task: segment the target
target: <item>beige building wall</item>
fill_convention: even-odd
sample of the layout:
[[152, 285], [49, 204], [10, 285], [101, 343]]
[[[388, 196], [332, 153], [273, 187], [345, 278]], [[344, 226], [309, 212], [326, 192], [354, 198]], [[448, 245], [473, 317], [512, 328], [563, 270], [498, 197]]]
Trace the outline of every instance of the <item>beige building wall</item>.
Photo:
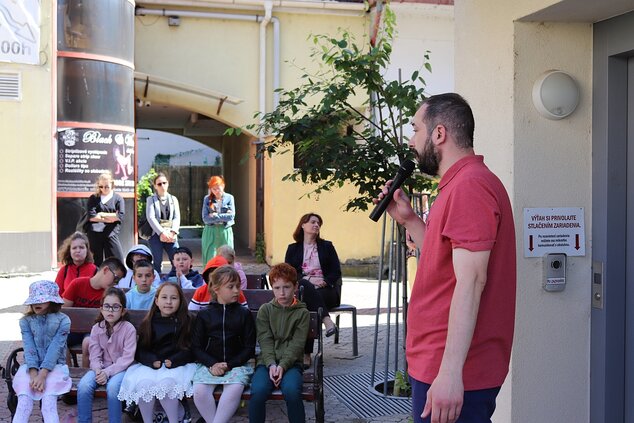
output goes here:
[[3, 156], [0, 177], [3, 182], [0, 189], [0, 195], [4, 200], [4, 206], [0, 208], [0, 246], [3, 252], [0, 262], [0, 273], [50, 269], [52, 264], [51, 231], [53, 226], [55, 204], [51, 195], [54, 166], [53, 160], [54, 110], [54, 91], [52, 70], [55, 62], [53, 54], [52, 18], [54, 14], [53, 2], [43, 1], [41, 8], [40, 65], [31, 65], [0, 63], [0, 71], [21, 73], [22, 95], [21, 101], [0, 101], [0, 119], [3, 134], [2, 148]]
[[[357, 193], [351, 186], [308, 198], [303, 196], [313, 189], [309, 186], [304, 186], [298, 183], [281, 182], [281, 178], [292, 171], [292, 156], [288, 154], [267, 162], [266, 213], [266, 239], [268, 260], [272, 263], [283, 261], [287, 245], [293, 242], [292, 233], [302, 215], [309, 212], [319, 213], [324, 220], [322, 235], [325, 239], [333, 241], [342, 262], [351, 259], [361, 259], [380, 255], [381, 225], [368, 219], [369, 212], [345, 212], [345, 203]], [[436, 93], [450, 90], [453, 86], [453, 16], [451, 7], [402, 3], [393, 5], [397, 24], [397, 32], [393, 45], [392, 59], [385, 76], [389, 80], [398, 80], [398, 69], [402, 69], [403, 79], [407, 78], [416, 70], [420, 70], [427, 83], [428, 92]], [[310, 45], [305, 39], [310, 32], [335, 35], [338, 27], [345, 27], [356, 33], [359, 40], [367, 32], [369, 23], [367, 19], [333, 18], [319, 24], [313, 16], [295, 17], [280, 14], [282, 28], [291, 17], [298, 30], [283, 47], [282, 62], [302, 51], [306, 52]], [[302, 75], [299, 67], [282, 66], [282, 86], [297, 80]], [[431, 50], [432, 74], [428, 74], [421, 68], [426, 50]], [[306, 61], [307, 56], [297, 56], [295, 63], [306, 66], [315, 65]], [[411, 132], [409, 128], [404, 128], [406, 137]], [[407, 263], [414, 269], [415, 265], [411, 260]]]
[[[258, 108], [259, 78], [259, 23], [227, 20], [182, 17], [179, 26], [167, 26], [167, 17], [139, 16], [135, 18], [135, 71], [191, 88], [194, 92], [151, 84], [146, 88], [143, 81], [135, 81], [135, 95], [149, 102], [168, 104], [210, 116], [231, 126], [242, 127], [251, 122]], [[0, 68], [22, 73], [23, 96], [21, 102], [0, 102], [0, 119], [6, 134], [5, 150], [7, 159], [0, 173], [8, 183], [3, 184], [2, 194], [7, 198], [14, 198], [15, 207], [5, 207], [0, 213], [0, 243], [16, 254], [15, 258], [6, 256], [0, 272], [33, 271], [45, 270], [56, 264], [56, 257], [51, 245], [56, 223], [54, 195], [54, 155], [55, 99], [53, 2], [42, 2], [42, 64], [38, 66], [0, 64]], [[281, 261], [298, 219], [305, 212], [314, 211], [323, 215], [325, 222], [323, 236], [334, 241], [343, 260], [376, 256], [379, 251], [380, 226], [367, 219], [367, 213], [348, 213], [343, 210], [345, 204], [356, 192], [350, 187], [316, 197], [299, 199], [311, 189], [300, 184], [280, 183], [282, 177], [292, 169], [292, 155], [286, 155], [267, 160], [265, 174], [265, 230], [270, 261]], [[293, 9], [274, 8], [273, 14], [281, 24], [281, 85], [288, 88], [296, 84], [304, 66], [314, 69], [316, 64], [310, 57], [310, 34], [336, 34], [339, 28], [349, 29], [363, 43], [371, 23], [361, 4], [345, 3], [323, 3], [317, 11], [300, 4]], [[437, 74], [430, 79], [441, 81], [438, 86], [447, 86], [451, 72], [442, 68], [452, 68], [447, 48], [451, 43], [451, 17], [446, 8], [398, 5], [401, 39], [395, 42], [395, 61], [399, 63], [409, 60], [403, 67], [407, 75], [418, 68], [425, 50], [437, 48], [444, 64], [435, 68]], [[238, 237], [248, 240], [249, 247], [255, 247], [255, 163], [243, 160], [249, 151], [254, 153], [253, 138], [249, 134], [238, 137], [213, 137], [222, 140], [222, 149], [228, 159], [227, 173], [231, 190], [238, 198], [241, 213], [248, 221], [249, 225], [235, 230]], [[272, 109], [272, 25], [267, 30], [267, 108]], [[224, 103], [221, 108], [218, 99], [194, 94], [198, 89], [241, 100], [239, 104]], [[243, 11], [204, 9], [215, 12], [261, 14], [263, 10]], [[37, 252], [25, 258], [24, 251], [30, 250], [36, 244]], [[158, 7], [160, 2], [149, 1], [150, 7]], [[418, 30], [421, 19], [425, 20], [424, 28]], [[430, 41], [421, 43], [417, 35]], [[28, 195], [24, 195], [24, 186], [28, 187]]]
[[[136, 16], [135, 27], [135, 71], [154, 76], [158, 76], [177, 83], [191, 86], [195, 88], [214, 91], [244, 100], [240, 105], [224, 104], [218, 114], [219, 100], [195, 96], [189, 92], [162, 90], [150, 85], [147, 98], [153, 102], [170, 104], [201, 113], [234, 126], [243, 126], [250, 122], [254, 113], [258, 108], [258, 84], [259, 24], [253, 22], [185, 17], [181, 18], [179, 26], [169, 27], [166, 17], [152, 16]], [[137, 81], [135, 88], [138, 96], [143, 97], [144, 84]]]
[[[333, 242], [342, 261], [352, 258], [362, 258], [378, 255], [379, 243], [377, 225], [367, 218], [367, 213], [353, 213], [344, 211], [346, 201], [356, 195], [352, 186], [308, 198], [303, 196], [314, 188], [298, 183], [282, 182], [282, 178], [293, 170], [293, 157], [291, 153], [283, 154], [266, 161], [265, 176], [265, 238], [267, 249], [267, 262], [276, 263], [283, 262], [287, 245], [293, 242], [292, 234], [301, 216], [306, 213], [314, 212], [322, 216], [324, 223], [321, 233], [322, 237]], [[366, 35], [369, 22], [363, 15], [356, 18], [334, 15], [324, 16], [287, 14], [279, 14], [284, 41], [281, 47], [281, 86], [287, 89], [296, 86], [303, 72], [301, 67], [316, 70], [318, 64], [309, 57], [313, 42], [307, 38], [312, 34], [325, 34], [336, 36], [339, 28], [344, 28], [354, 34], [361, 44]]]
[[[592, 26], [587, 24], [520, 22], [520, 18], [555, 2], [526, 0], [511, 2], [500, 0], [457, 1], [455, 8], [456, 42], [456, 90], [467, 98], [474, 110], [476, 122], [475, 146], [491, 169], [500, 176], [511, 196], [516, 220], [518, 279], [516, 329], [511, 371], [500, 395], [494, 423], [587, 422], [589, 418], [591, 216], [591, 128]], [[585, 208], [586, 256], [568, 258], [566, 290], [559, 293], [548, 293], [542, 289], [543, 258], [524, 258], [523, 231], [523, 209], [529, 207], [574, 207]], [[552, 122], [540, 116], [532, 105], [531, 92], [534, 82], [544, 71], [558, 69], [571, 73], [580, 85], [581, 99], [578, 109], [567, 119]]]
[[[222, 137], [224, 146], [222, 150], [222, 154], [225, 161], [225, 177], [231, 187], [230, 193], [237, 199], [255, 199], [256, 173], [256, 164], [254, 160], [248, 160], [248, 157], [253, 157], [255, 154], [255, 147], [250, 137], [246, 135], [242, 135], [238, 137], [232, 137], [226, 136]], [[246, 240], [250, 241], [248, 247], [254, 249], [255, 231], [255, 212], [256, 206], [255, 201], [244, 201], [238, 202], [236, 199], [236, 205], [239, 221], [252, 223], [250, 225], [244, 224], [235, 225], [234, 234], [234, 239]]]

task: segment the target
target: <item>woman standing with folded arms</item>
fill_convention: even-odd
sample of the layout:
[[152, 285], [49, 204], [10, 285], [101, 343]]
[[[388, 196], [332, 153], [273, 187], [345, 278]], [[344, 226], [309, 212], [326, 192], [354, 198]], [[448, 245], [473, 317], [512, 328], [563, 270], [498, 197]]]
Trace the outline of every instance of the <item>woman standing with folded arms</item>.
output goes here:
[[107, 172], [99, 175], [96, 184], [96, 190], [94, 194], [89, 197], [87, 204], [88, 219], [87, 234], [94, 259], [95, 266], [99, 267], [104, 259], [113, 256], [123, 261], [123, 253], [119, 237], [120, 228], [125, 212], [124, 200], [120, 195], [114, 192], [114, 182], [111, 174]]
[[202, 215], [202, 219], [205, 224], [202, 237], [202, 255], [203, 263], [207, 263], [212, 258], [216, 255], [216, 249], [223, 245], [228, 245], [234, 248], [234, 240], [232, 227], [235, 223], [235, 205], [234, 198], [231, 194], [224, 192], [225, 182], [221, 176], [213, 176], [208, 180], [209, 194], [203, 198]]

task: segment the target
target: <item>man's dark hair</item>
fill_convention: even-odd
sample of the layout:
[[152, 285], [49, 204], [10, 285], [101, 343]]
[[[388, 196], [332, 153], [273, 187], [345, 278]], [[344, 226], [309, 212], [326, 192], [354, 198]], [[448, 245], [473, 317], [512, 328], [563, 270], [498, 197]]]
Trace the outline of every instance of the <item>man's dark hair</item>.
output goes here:
[[105, 259], [99, 267], [99, 271], [100, 270], [107, 266], [108, 267], [112, 270], [116, 269], [119, 270], [124, 276], [127, 272], [127, 269], [119, 259], [115, 257], [110, 257]]
[[465, 99], [457, 93], [446, 93], [433, 96], [427, 99], [424, 103], [426, 107], [423, 120], [428, 129], [429, 135], [437, 125], [443, 125], [455, 140], [457, 146], [464, 149], [473, 148], [473, 137], [475, 124], [471, 108]]

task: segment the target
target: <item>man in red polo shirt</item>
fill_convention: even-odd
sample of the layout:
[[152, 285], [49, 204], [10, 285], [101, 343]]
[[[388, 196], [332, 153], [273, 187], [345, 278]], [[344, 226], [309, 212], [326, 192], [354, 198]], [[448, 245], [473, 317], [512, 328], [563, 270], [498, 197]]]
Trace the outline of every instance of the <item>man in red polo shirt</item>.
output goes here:
[[[415, 132], [409, 144], [417, 153], [420, 170], [425, 174], [440, 176], [439, 191], [425, 222], [415, 214], [405, 193], [400, 189], [396, 191], [387, 211], [395, 220], [406, 228], [422, 252], [408, 310], [408, 329], [406, 343], [408, 370], [412, 384], [414, 422], [467, 423], [488, 423], [495, 409], [495, 400], [508, 372], [514, 327], [516, 280], [515, 231], [510, 201], [502, 182], [485, 166], [482, 156], [475, 155], [473, 148], [474, 120], [470, 106], [460, 95], [450, 93], [431, 97], [423, 103], [412, 121]], [[379, 198], [388, 192], [385, 188]]]

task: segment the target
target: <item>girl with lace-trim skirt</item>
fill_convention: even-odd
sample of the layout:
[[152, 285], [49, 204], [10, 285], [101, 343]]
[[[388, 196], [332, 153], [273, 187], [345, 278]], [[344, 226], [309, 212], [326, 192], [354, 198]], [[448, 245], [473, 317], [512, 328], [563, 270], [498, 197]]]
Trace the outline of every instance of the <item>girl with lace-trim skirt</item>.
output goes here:
[[139, 336], [136, 354], [137, 364], [132, 365], [126, 372], [118, 396], [119, 400], [138, 404], [144, 423], [152, 423], [154, 404], [158, 398], [170, 422], [178, 422], [180, 401], [184, 396], [191, 397], [193, 393], [192, 379], [196, 370], [196, 366], [190, 348], [191, 317], [188, 313], [182, 290], [179, 285], [166, 281], [159, 287], [153, 304], [147, 315], [141, 323], [138, 329]]

